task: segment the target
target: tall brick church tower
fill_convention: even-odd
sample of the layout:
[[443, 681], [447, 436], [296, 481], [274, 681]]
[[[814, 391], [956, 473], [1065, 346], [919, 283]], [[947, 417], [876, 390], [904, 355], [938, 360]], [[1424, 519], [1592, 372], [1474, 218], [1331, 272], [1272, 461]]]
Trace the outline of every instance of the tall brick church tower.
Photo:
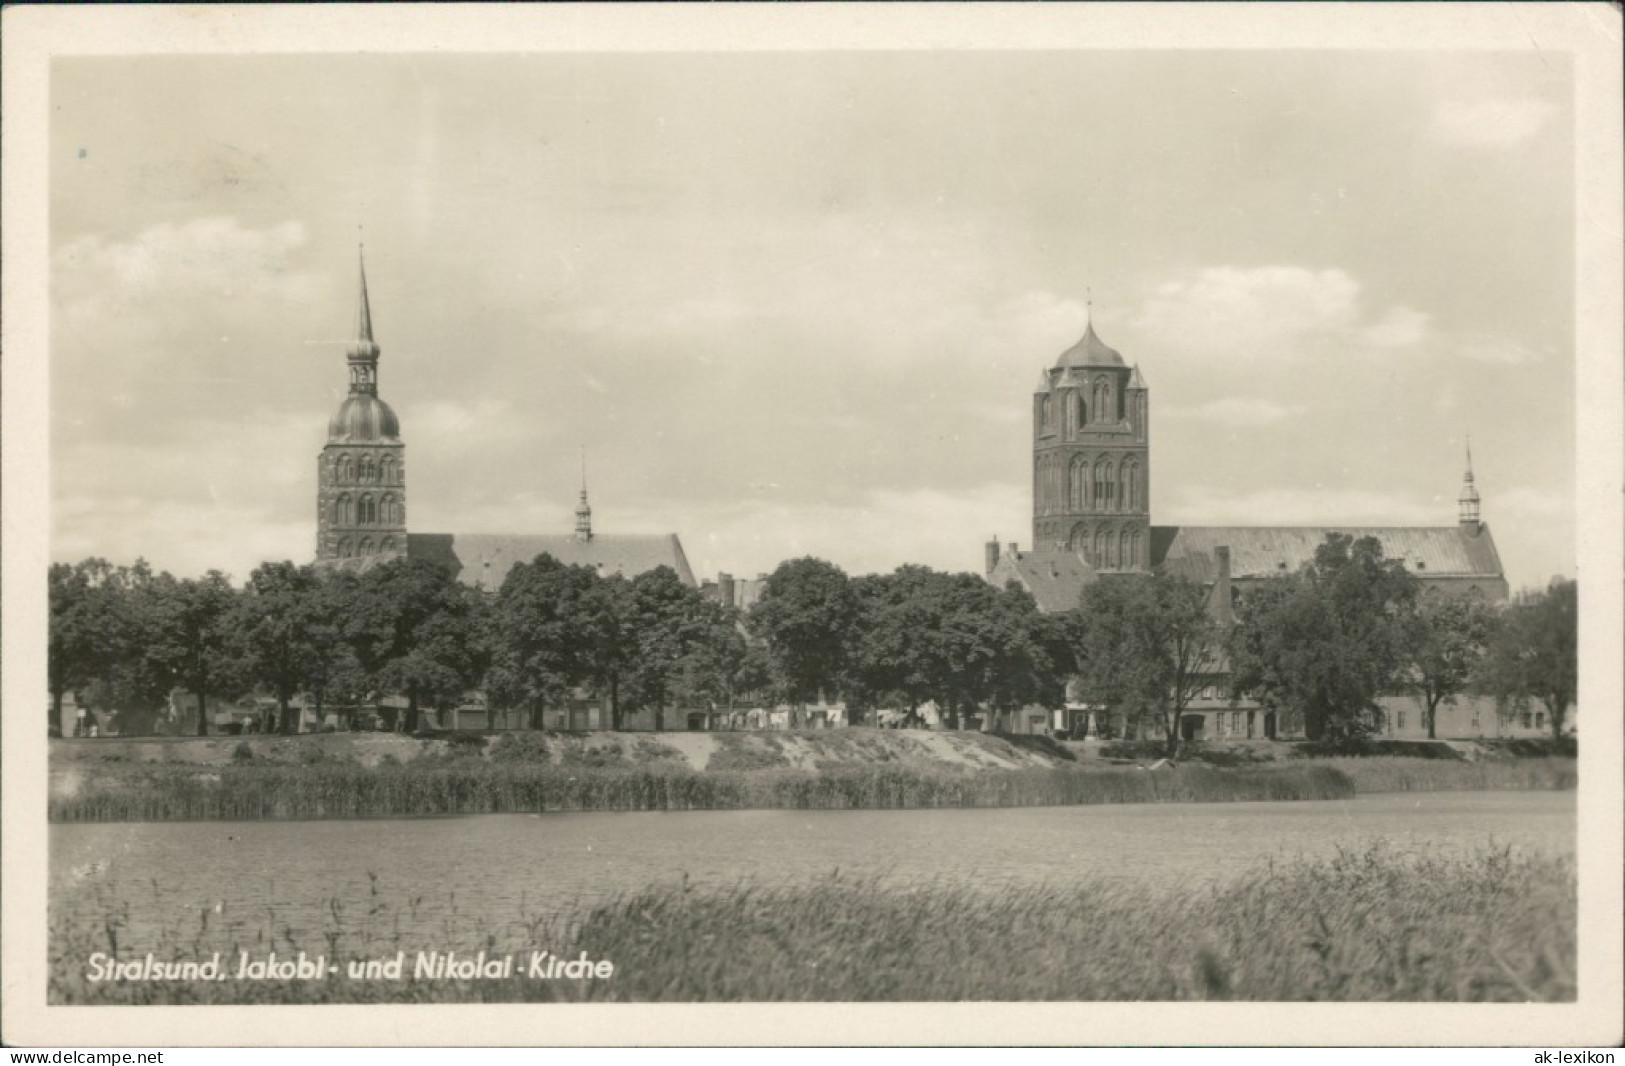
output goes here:
[[1143, 570], [1149, 567], [1150, 543], [1149, 520], [1148, 389], [1137, 367], [1126, 366], [1122, 356], [1099, 339], [1090, 321], [1081, 339], [1045, 370], [1034, 398], [1034, 550], [1065, 550], [1081, 554], [1096, 570]]
[[406, 530], [404, 449], [397, 416], [378, 395], [378, 363], [381, 349], [374, 341], [363, 257], [360, 266], [359, 299], [355, 339], [348, 346], [349, 394], [329, 422], [328, 441], [318, 460], [318, 561], [371, 557], [379, 560], [406, 555]]

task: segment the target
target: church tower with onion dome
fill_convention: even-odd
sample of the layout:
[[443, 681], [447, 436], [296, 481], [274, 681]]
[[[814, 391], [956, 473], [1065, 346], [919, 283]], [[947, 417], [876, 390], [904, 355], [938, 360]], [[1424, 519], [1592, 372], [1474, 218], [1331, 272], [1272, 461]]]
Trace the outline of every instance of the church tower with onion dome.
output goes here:
[[1148, 427], [1148, 390], [1137, 366], [1128, 366], [1120, 354], [1100, 340], [1090, 320], [1081, 339], [1044, 371], [1034, 397], [1034, 489], [1033, 550], [1080, 554], [1095, 570], [1142, 571], [1150, 567]]
[[396, 414], [378, 395], [378, 365], [381, 349], [374, 339], [363, 256], [360, 263], [359, 296], [355, 337], [348, 347], [349, 393], [329, 422], [328, 441], [318, 460], [318, 561], [366, 560], [379, 561], [404, 556], [407, 550], [404, 451]]

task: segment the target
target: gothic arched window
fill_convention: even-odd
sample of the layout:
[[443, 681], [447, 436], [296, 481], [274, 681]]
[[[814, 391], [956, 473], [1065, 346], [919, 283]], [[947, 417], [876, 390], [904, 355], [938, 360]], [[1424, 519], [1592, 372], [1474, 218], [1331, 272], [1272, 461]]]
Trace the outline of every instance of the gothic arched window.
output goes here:
[[1103, 528], [1095, 531], [1091, 562], [1098, 568], [1103, 568], [1107, 565], [1106, 554], [1106, 546], [1109, 534]]
[[392, 552], [395, 548], [395, 542], [393, 537], [386, 537], [381, 540], [379, 547], [381, 552]]
[[393, 484], [395, 480], [395, 476], [394, 471], [395, 465], [393, 457], [386, 455], [380, 461], [379, 468], [381, 481], [386, 484]]
[[1096, 510], [1108, 510], [1115, 509], [1115, 473], [1112, 462], [1103, 457], [1096, 464], [1094, 471], [1094, 502]]
[[383, 524], [390, 525], [400, 524], [397, 509], [397, 503], [393, 495], [387, 495], [383, 498], [381, 510], [381, 520]]
[[1075, 553], [1086, 554], [1088, 549], [1088, 537], [1089, 533], [1087, 525], [1081, 523], [1074, 526], [1069, 538], [1069, 550]]
[[1125, 528], [1119, 535], [1119, 557], [1123, 567], [1132, 567], [1134, 563], [1131, 532]]
[[375, 479], [376, 473], [375, 459], [372, 455], [366, 454], [361, 457], [359, 464], [359, 476], [362, 481], [371, 481]]
[[373, 553], [373, 543], [370, 537], [361, 537], [358, 547], [358, 554], [365, 556]]
[[1134, 511], [1139, 509], [1139, 464], [1137, 460], [1130, 460], [1124, 464], [1123, 476], [1124, 488], [1124, 503], [1127, 510]]
[[1075, 425], [1081, 428], [1088, 424], [1087, 406], [1081, 392], [1073, 392], [1072, 404], [1075, 415]]
[[346, 494], [340, 496], [335, 504], [335, 522], [340, 525], [352, 525], [354, 520], [353, 500]]
[[1041, 431], [1046, 433], [1051, 430], [1053, 421], [1053, 401], [1052, 396], [1046, 394], [1041, 401]]
[[353, 475], [353, 465], [351, 457], [346, 454], [341, 454], [336, 463], [338, 480], [346, 482], [352, 479]]
[[1069, 474], [1073, 510], [1087, 510], [1088, 468], [1088, 458], [1084, 455], [1078, 455], [1072, 459]]
[[347, 558], [352, 556], [353, 548], [352, 543], [348, 537], [339, 539], [337, 552], [340, 558]]
[[359, 506], [359, 524], [364, 525], [377, 524], [377, 512], [376, 501], [369, 495], [360, 497]]

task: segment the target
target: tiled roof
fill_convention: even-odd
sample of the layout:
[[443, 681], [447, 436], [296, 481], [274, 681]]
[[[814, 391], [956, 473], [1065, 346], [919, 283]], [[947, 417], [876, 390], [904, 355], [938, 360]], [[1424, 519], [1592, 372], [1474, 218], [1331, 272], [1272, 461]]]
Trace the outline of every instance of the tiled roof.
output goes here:
[[546, 552], [565, 565], [584, 565], [597, 568], [604, 575], [619, 573], [629, 578], [664, 565], [672, 568], [683, 583], [695, 588], [697, 584], [676, 534], [599, 534], [583, 540], [571, 535], [437, 534], [407, 534], [408, 557], [435, 560], [453, 567], [462, 582], [490, 591], [499, 590], [510, 568]]
[[1055, 613], [1074, 609], [1079, 605], [1082, 589], [1096, 579], [1096, 572], [1075, 553], [1031, 551], [1002, 555], [986, 579], [1001, 589], [1013, 580], [1033, 595], [1040, 610], [1046, 613]]
[[1176, 526], [1151, 528], [1152, 563], [1195, 581], [1210, 582], [1218, 578], [1213, 549], [1224, 546], [1230, 549], [1232, 577], [1255, 578], [1294, 572], [1310, 561], [1328, 533], [1342, 533], [1357, 538], [1372, 536], [1381, 543], [1385, 558], [1402, 558], [1408, 569], [1420, 576], [1463, 576], [1502, 577], [1502, 568], [1488, 526], [1480, 526], [1476, 535], [1454, 527], [1216, 527]]

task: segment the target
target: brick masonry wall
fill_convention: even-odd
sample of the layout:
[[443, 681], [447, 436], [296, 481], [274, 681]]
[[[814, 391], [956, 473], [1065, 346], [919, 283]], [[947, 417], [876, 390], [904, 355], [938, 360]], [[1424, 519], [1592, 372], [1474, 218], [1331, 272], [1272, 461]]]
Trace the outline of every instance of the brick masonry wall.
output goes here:
[[[403, 557], [406, 551], [406, 497], [404, 444], [362, 444], [327, 444], [318, 459], [318, 561], [361, 555]], [[362, 500], [369, 497], [377, 510], [377, 521], [362, 523]], [[335, 505], [348, 499], [350, 522], [341, 522]], [[370, 459], [375, 472], [371, 478], [363, 478], [364, 459]], [[370, 550], [363, 550], [363, 544], [370, 545]], [[348, 478], [340, 472], [347, 468]]]

